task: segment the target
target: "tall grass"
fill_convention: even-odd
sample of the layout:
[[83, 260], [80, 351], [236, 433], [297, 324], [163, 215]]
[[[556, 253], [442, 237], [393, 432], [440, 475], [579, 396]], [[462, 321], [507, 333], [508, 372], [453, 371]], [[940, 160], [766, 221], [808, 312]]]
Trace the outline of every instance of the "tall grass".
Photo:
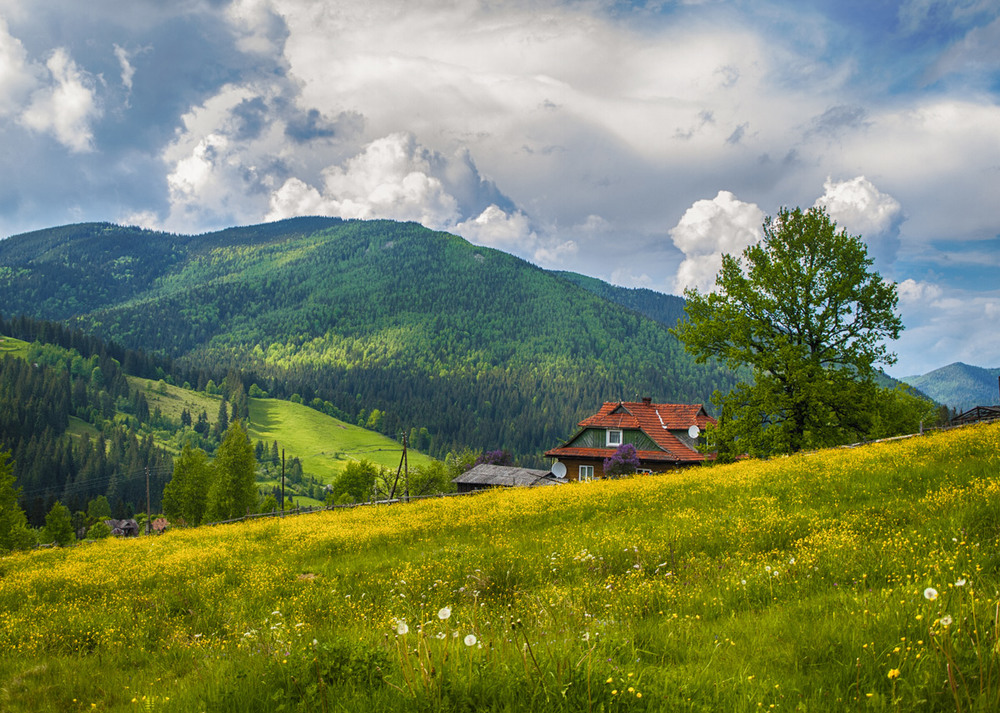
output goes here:
[[473, 497], [332, 512], [14, 555], [0, 562], [0, 710], [663, 710], [996, 710], [1000, 705], [1000, 598], [1000, 426], [968, 428], [906, 441], [619, 481], [491, 492]]

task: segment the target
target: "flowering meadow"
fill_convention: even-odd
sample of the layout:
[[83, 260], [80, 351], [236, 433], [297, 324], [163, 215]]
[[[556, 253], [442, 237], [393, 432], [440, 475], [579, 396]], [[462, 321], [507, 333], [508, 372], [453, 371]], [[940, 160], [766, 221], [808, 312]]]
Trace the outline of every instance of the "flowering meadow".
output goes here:
[[587, 711], [929, 710], [992, 711], [1000, 709], [1000, 425], [969, 427], [900, 441], [653, 476], [534, 489], [515, 489], [401, 505], [364, 507], [15, 554], [0, 560], [0, 711], [548, 710]]

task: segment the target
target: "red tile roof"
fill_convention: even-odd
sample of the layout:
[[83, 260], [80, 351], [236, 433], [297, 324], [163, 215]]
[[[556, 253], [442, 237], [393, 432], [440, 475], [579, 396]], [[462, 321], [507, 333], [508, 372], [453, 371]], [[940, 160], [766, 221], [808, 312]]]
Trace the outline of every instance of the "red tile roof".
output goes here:
[[[639, 460], [689, 462], [706, 460], [706, 456], [696, 451], [676, 437], [671, 431], [685, 431], [693, 425], [697, 425], [703, 431], [709, 423], [714, 424], [716, 420], [709, 416], [701, 404], [659, 404], [643, 402], [605, 402], [597, 413], [580, 422], [580, 428], [629, 429], [640, 429], [664, 451], [639, 451]], [[545, 452], [546, 457], [608, 457], [614, 449], [572, 448], [561, 447]]]

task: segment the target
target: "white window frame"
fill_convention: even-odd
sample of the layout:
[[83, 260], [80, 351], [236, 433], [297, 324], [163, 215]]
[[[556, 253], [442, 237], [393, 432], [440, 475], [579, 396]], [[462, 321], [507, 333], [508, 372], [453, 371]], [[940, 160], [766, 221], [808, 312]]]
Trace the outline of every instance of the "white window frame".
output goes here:
[[586, 482], [594, 479], [594, 465], [580, 465], [578, 468], [578, 478], [579, 482]]
[[[606, 445], [609, 447], [618, 447], [624, 444], [623, 435], [623, 431], [620, 429], [607, 429], [606, 434]], [[612, 434], [617, 434], [617, 442], [612, 440]]]

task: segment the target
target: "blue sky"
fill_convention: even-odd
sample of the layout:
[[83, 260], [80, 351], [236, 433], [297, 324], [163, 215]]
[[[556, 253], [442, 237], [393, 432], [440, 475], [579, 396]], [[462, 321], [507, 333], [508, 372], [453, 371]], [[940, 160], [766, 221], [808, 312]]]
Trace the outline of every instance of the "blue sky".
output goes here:
[[680, 2], [555, 1], [321, 2], [314, 0], [90, 0], [0, 0], [0, 236], [84, 220], [106, 220], [190, 233], [302, 214], [412, 219], [521, 256], [545, 267], [574, 270], [620, 284], [678, 294], [684, 287], [709, 288], [723, 252], [738, 252], [760, 237], [760, 222], [783, 206], [824, 205], [839, 224], [864, 237], [881, 273], [898, 283], [904, 324], [894, 376], [921, 373], [955, 361], [1000, 367], [1000, 68], [1000, 8], [995, 0]]

